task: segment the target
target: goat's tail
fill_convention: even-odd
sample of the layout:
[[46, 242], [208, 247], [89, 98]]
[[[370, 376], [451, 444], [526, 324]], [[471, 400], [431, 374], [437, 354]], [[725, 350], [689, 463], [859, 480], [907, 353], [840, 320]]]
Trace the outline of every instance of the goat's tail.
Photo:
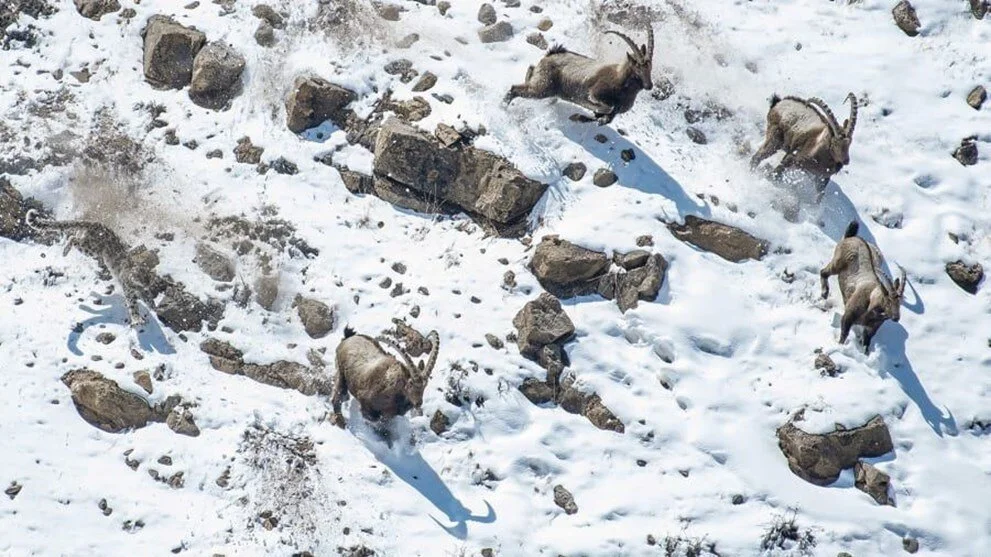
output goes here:
[[770, 102], [770, 107], [774, 107], [781, 99], [782, 98], [775, 93], [771, 95]]
[[346, 325], [344, 329], [344, 338], [346, 339], [351, 337], [355, 335], [356, 334], [355, 330], [348, 325]]
[[565, 46], [560, 44], [555, 44], [547, 51], [547, 55], [559, 54], [568, 52]]
[[856, 220], [852, 220], [849, 224], [846, 229], [844, 236], [844, 238], [848, 238], [853, 237], [857, 235], [859, 230], [859, 222]]

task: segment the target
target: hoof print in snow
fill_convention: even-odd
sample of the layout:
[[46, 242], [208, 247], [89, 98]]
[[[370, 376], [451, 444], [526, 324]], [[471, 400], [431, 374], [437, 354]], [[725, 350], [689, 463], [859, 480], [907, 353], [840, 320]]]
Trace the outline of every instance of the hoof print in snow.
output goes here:
[[896, 24], [907, 36], [914, 37], [918, 35], [921, 24], [914, 8], [908, 0], [901, 0], [892, 10], [892, 14]]
[[971, 294], [976, 294], [984, 276], [983, 266], [979, 263], [974, 263], [969, 265], [959, 259], [958, 261], [947, 263], [945, 268], [948, 275], [961, 289]]
[[576, 514], [578, 511], [578, 507], [574, 500], [573, 494], [561, 485], [556, 485], [553, 490], [554, 500], [555, 504], [562, 509], [569, 515]]
[[888, 429], [881, 416], [876, 416], [862, 426], [851, 429], [838, 429], [830, 433], [822, 434], [811, 434], [803, 431], [790, 422], [781, 427], [777, 431], [779, 447], [787, 459], [789, 467], [796, 475], [811, 483], [822, 486], [829, 485], [837, 480], [842, 470], [853, 467], [861, 458], [879, 457], [892, 451], [894, 447]]
[[737, 263], [752, 259], [760, 261], [768, 252], [768, 243], [738, 228], [724, 224], [690, 215], [685, 217], [685, 224], [672, 223], [667, 226], [671, 232], [677, 239], [692, 245], [701, 250], [713, 253], [729, 261]]
[[193, 72], [194, 60], [206, 42], [205, 34], [193, 28], [183, 26], [170, 17], [159, 15], [153, 15], [142, 32], [144, 40], [144, 50], [143, 67], [146, 80], [153, 85], [162, 88], [180, 89], [191, 83]]

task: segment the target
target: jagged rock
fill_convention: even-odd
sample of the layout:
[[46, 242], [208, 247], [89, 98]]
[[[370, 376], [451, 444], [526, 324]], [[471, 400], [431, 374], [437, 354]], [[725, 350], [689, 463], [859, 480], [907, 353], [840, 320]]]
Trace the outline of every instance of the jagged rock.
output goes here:
[[563, 175], [574, 181], [579, 181], [584, 177], [587, 171], [587, 168], [585, 164], [580, 162], [569, 163], [562, 171]]
[[403, 10], [400, 6], [393, 4], [381, 4], [375, 7], [381, 18], [387, 21], [395, 22], [400, 20], [400, 16]]
[[505, 42], [511, 39], [514, 34], [513, 26], [507, 21], [500, 21], [486, 26], [478, 30], [478, 34], [479, 40], [483, 43]]
[[871, 496], [880, 505], [894, 505], [889, 496], [889, 491], [890, 479], [889, 475], [879, 470], [870, 464], [858, 460], [854, 467], [855, 481], [855, 487]]
[[618, 176], [612, 170], [605, 168], [601, 168], [596, 170], [593, 176], [593, 184], [596, 186], [601, 188], [608, 187], [614, 184], [618, 181]]
[[155, 310], [158, 317], [164, 324], [176, 332], [191, 331], [201, 331], [204, 321], [213, 326], [223, 317], [224, 305], [214, 300], [204, 302], [184, 289], [181, 284], [170, 284], [166, 288], [162, 297]]
[[256, 302], [263, 308], [269, 311], [273, 310], [279, 291], [280, 276], [278, 272], [261, 274], [256, 280], [254, 284], [255, 298]]
[[573, 387], [573, 382], [565, 382], [558, 391], [557, 401], [561, 408], [570, 413], [584, 416], [599, 429], [612, 431], [623, 434], [626, 426], [603, 404], [599, 395], [586, 393]]
[[967, 104], [976, 110], [980, 110], [987, 98], [987, 92], [984, 86], [978, 85], [967, 96]]
[[242, 375], [260, 383], [285, 389], [295, 390], [307, 396], [318, 394], [327, 395], [331, 394], [331, 379], [323, 375], [323, 370], [316, 366], [312, 369], [299, 363], [283, 360], [277, 361], [267, 364], [246, 363], [243, 358], [243, 352], [229, 343], [211, 337], [201, 343], [200, 350], [209, 356], [211, 365], [216, 370], [234, 375]]
[[535, 358], [538, 364], [547, 371], [546, 383], [554, 388], [556, 393], [559, 382], [560, 376], [568, 365], [566, 353], [559, 343], [553, 343], [539, 348]]
[[296, 175], [299, 171], [298, 166], [293, 162], [281, 156], [271, 162], [271, 169], [280, 174], [287, 175]]
[[839, 429], [831, 433], [821, 434], [812, 434], [804, 432], [790, 422], [781, 427], [777, 431], [779, 446], [788, 461], [789, 468], [798, 476], [814, 484], [824, 486], [835, 482], [842, 470], [853, 467], [861, 458], [881, 456], [893, 450], [890, 434], [886, 425], [880, 416], [876, 416], [862, 426], [851, 429]]
[[399, 75], [401, 83], [409, 83], [418, 75], [418, 71], [413, 68], [413, 63], [411, 60], [404, 58], [400, 58], [391, 61], [385, 64], [384, 69], [385, 73], [391, 75]]
[[221, 109], [229, 106], [231, 99], [239, 93], [241, 88], [240, 77], [246, 65], [246, 59], [227, 44], [213, 42], [206, 45], [199, 51], [194, 60], [189, 93], [190, 99], [199, 106], [212, 109]]
[[893, 8], [892, 12], [896, 25], [908, 36], [913, 37], [918, 35], [921, 24], [914, 8], [908, 0], [902, 0]]
[[264, 47], [270, 47], [275, 45], [276, 39], [273, 27], [268, 22], [262, 21], [258, 26], [254, 34], [255, 39], [257, 44]]
[[546, 39], [542, 33], [538, 32], [533, 32], [528, 34], [526, 38], [526, 42], [542, 50], [546, 50], [549, 45]]
[[555, 504], [564, 510], [566, 514], [571, 515], [578, 512], [578, 507], [574, 500], [573, 495], [565, 488], [561, 485], [556, 485], [553, 490]]
[[319, 77], [313, 76], [301, 76], [296, 78], [291, 91], [286, 101], [287, 125], [292, 132], [299, 133], [316, 126], [329, 119], [333, 121], [338, 127], [344, 128], [347, 116], [345, 108], [358, 97], [354, 92], [331, 83]]
[[988, 2], [988, 0], [970, 0], [970, 6], [972, 14], [975, 18], [979, 20], [983, 19], [991, 8], [991, 3]]
[[920, 545], [917, 539], [908, 537], [902, 539], [903, 544], [903, 548], [907, 553], [914, 554], [918, 552]]
[[412, 88], [412, 92], [424, 92], [434, 87], [438, 80], [437, 76], [430, 71], [424, 73], [414, 86]]
[[73, 402], [81, 417], [90, 424], [105, 431], [114, 433], [143, 427], [156, 419], [155, 411], [144, 398], [123, 389], [114, 381], [106, 378], [102, 374], [86, 369], [78, 369], [67, 372], [60, 380], [70, 389]]
[[237, 141], [237, 144], [233, 151], [236, 162], [246, 164], [259, 164], [264, 151], [264, 147], [254, 146], [249, 136], [244, 136]]
[[962, 140], [960, 145], [953, 153], [953, 157], [964, 166], [971, 166], [977, 164], [979, 156], [977, 145], [974, 137], [969, 137]]
[[235, 277], [235, 267], [231, 258], [206, 243], [201, 242], [196, 245], [196, 256], [194, 261], [202, 271], [216, 281], [223, 282], [231, 282]]
[[310, 337], [315, 339], [324, 337], [334, 328], [335, 318], [333, 310], [324, 303], [318, 300], [307, 298], [297, 295], [293, 303], [306, 332]]
[[175, 433], [192, 437], [196, 437], [200, 435], [200, 430], [195, 423], [191, 412], [187, 406], [177, 405], [168, 414], [166, 421], [166, 425]]
[[575, 332], [575, 326], [562, 308], [559, 300], [550, 294], [542, 293], [536, 299], [529, 302], [517, 313], [513, 320], [513, 325], [517, 328], [518, 336], [517, 342], [521, 352], [526, 356], [536, 357], [538, 351], [541, 347], [569, 339]]
[[682, 226], [674, 222], [667, 226], [675, 237], [704, 251], [714, 253], [731, 262], [740, 262], [750, 259], [760, 260], [766, 255], [768, 246], [766, 241], [759, 239], [740, 229], [735, 227], [689, 215], [685, 217], [685, 222]]
[[493, 349], [500, 350], [504, 347], [504, 343], [502, 339], [490, 333], [486, 333], [485, 336], [487, 342]]
[[497, 21], [497, 14], [493, 6], [488, 3], [483, 3], [480, 7], [477, 16], [479, 22], [485, 25], [491, 25]]
[[270, 6], [265, 4], [258, 4], [252, 8], [252, 14], [266, 23], [277, 29], [285, 29], [285, 22], [283, 17]]
[[435, 411], [435, 412], [430, 422], [430, 428], [435, 434], [439, 436], [446, 432], [451, 424], [450, 419], [439, 409]]
[[451, 6], [450, 2], [446, 0], [439, 0], [437, 3], [437, 7], [440, 14], [442, 16], [446, 15]]
[[158, 87], [180, 89], [189, 84], [192, 78], [194, 59], [206, 42], [205, 34], [192, 28], [185, 27], [169, 17], [161, 15], [153, 15], [142, 32], [144, 40], [144, 58], [143, 63], [146, 80]]
[[138, 385], [149, 395], [153, 393], [153, 385], [150, 373], [146, 370], [141, 370], [133, 373], [133, 381]]
[[544, 236], [535, 249], [529, 266], [539, 282], [547, 291], [560, 297], [568, 297], [594, 292], [597, 286], [597, 278], [608, 270], [610, 263], [606, 254], [578, 246], [555, 235]]
[[611, 273], [601, 278], [597, 286], [599, 294], [608, 299], [615, 299], [619, 308], [623, 313], [638, 306], [638, 301], [655, 301], [663, 284], [664, 278], [668, 263], [660, 254], [654, 254], [649, 256], [643, 266], [630, 270], [625, 273]]
[[979, 286], [984, 277], [983, 266], [979, 263], [974, 263], [969, 265], [960, 260], [948, 263], [945, 268], [948, 275], [953, 281], [965, 291], [971, 294], [976, 294]]
[[6, 495], [12, 500], [16, 498], [22, 490], [23, 486], [16, 481], [13, 481], [4, 491], [5, 495]]
[[390, 110], [403, 120], [409, 122], [416, 122], [425, 118], [431, 114], [432, 110], [428, 101], [420, 96], [416, 96], [411, 99], [400, 101], [389, 100], [388, 102], [383, 103], [384, 109]]
[[122, 8], [117, 0], [73, 0], [78, 12], [84, 17], [91, 19], [95, 21], [99, 21], [103, 15], [119, 11]]
[[532, 378], [526, 378], [518, 388], [523, 395], [533, 404], [538, 405], [549, 403], [555, 401], [555, 388], [543, 381], [530, 377]]
[[613, 259], [614, 263], [627, 270], [630, 270], [644, 266], [647, 262], [651, 254], [649, 251], [643, 250], [634, 250], [626, 253], [614, 253]]
[[18, 241], [28, 236], [32, 230], [25, 225], [24, 218], [27, 210], [23, 198], [18, 190], [14, 188], [6, 176], [0, 176], [0, 236]]
[[698, 144], [703, 145], [707, 144], [707, 138], [704, 132], [693, 126], [686, 127], [686, 133], [690, 140], [694, 143]]
[[840, 369], [830, 357], [821, 350], [817, 352], [814, 364], [815, 369], [820, 371], [820, 374], [824, 376], [835, 377], [840, 373]]
[[505, 159], [492, 153], [469, 147], [461, 148], [446, 148], [434, 137], [403, 122], [397, 118], [389, 118], [377, 133], [373, 167], [376, 180], [376, 193], [381, 197], [379, 181], [390, 182], [415, 191], [422, 199], [432, 201], [436, 207], [438, 200], [452, 204], [472, 214], [478, 215], [498, 225], [511, 225], [524, 218], [544, 193], [547, 186], [525, 176]]
[[208, 338], [200, 344], [200, 350], [208, 355], [212, 367], [217, 370], [225, 373], [236, 374], [244, 366], [243, 356], [243, 352], [237, 349], [229, 343], [213, 338]]

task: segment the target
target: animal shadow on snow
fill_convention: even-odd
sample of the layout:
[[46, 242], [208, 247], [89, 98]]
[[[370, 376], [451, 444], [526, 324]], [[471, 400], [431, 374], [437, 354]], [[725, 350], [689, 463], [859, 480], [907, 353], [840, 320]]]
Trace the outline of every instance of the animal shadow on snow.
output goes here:
[[[568, 119], [569, 115], [575, 111], [575, 107], [566, 103], [557, 103], [555, 108], [560, 118], [560, 126], [565, 136], [583, 148], [590, 154], [602, 161], [618, 178], [618, 184], [636, 189], [644, 193], [661, 195], [675, 203], [680, 217], [692, 214], [707, 218], [710, 214], [709, 207], [687, 193], [681, 185], [647, 154], [640, 148], [609, 126], [601, 126], [590, 123], [575, 122]], [[625, 150], [632, 150], [634, 157], [629, 163], [622, 160], [621, 152]], [[603, 143], [597, 142], [595, 138], [600, 133], [608, 139]]]
[[[80, 356], [84, 354], [79, 345], [79, 340], [86, 329], [104, 324], [126, 323], [127, 312], [124, 306], [124, 300], [120, 295], [106, 297], [102, 296], [98, 298], [109, 304], [100, 308], [94, 308], [84, 304], [80, 304], [79, 308], [93, 316], [74, 327], [67, 338], [67, 347], [73, 355]], [[137, 333], [138, 344], [142, 350], [154, 352], [167, 355], [174, 354], [175, 350], [168, 341], [166, 336], [160, 325], [153, 315], [145, 311], [146, 322]]]
[[435, 523], [452, 536], [460, 540], [466, 539], [468, 532], [468, 522], [493, 523], [496, 519], [495, 511], [489, 503], [485, 501], [486, 515], [473, 515], [451, 491], [437, 473], [423, 457], [417, 449], [406, 441], [409, 437], [410, 426], [407, 418], [400, 416], [391, 421], [388, 433], [394, 440], [388, 444], [382, 437], [383, 432], [367, 424], [352, 411], [352, 416], [349, 420], [349, 427], [372, 454], [394, 474], [423, 496], [441, 512], [454, 524], [446, 527], [436, 517], [431, 516]]

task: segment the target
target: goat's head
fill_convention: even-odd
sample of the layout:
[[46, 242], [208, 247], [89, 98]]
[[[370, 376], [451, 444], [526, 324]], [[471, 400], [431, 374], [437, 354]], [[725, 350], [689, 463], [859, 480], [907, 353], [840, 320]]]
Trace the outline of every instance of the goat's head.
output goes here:
[[605, 32], [608, 34], [615, 34], [625, 41], [631, 50], [627, 54], [627, 61], [632, 71], [631, 76], [637, 79], [644, 90], [651, 90], [653, 87], [652, 76], [652, 63], [654, 48], [654, 34], [652, 28], [648, 25], [647, 30], [648, 35], [647, 40], [647, 44], [639, 46], [628, 36], [618, 31], [610, 30]]
[[836, 164], [837, 171], [850, 163], [849, 151], [852, 141], [852, 136], [857, 120], [858, 101], [853, 93], [849, 93], [846, 100], [851, 102], [851, 110], [850, 117], [840, 126], [834, 114], [825, 102], [817, 98], [811, 98], [807, 101], [820, 110], [830, 132], [829, 141], [829, 148], [830, 156]]
[[900, 309], [906, 283], [906, 275], [904, 269], [900, 267], [900, 277], [889, 285], [886, 279], [878, 276], [878, 287], [871, 294], [865, 321], [869, 323], [878, 323], [888, 320], [898, 322], [900, 318]]
[[421, 408], [423, 401], [423, 395], [431, 374], [435, 365], [439, 348], [439, 334], [435, 331], [431, 331], [426, 338], [430, 343], [430, 351], [426, 365], [422, 361], [417, 365], [413, 363], [411, 359], [405, 351], [399, 350], [401, 356], [403, 360], [403, 374], [406, 378], [403, 392], [412, 408]]

